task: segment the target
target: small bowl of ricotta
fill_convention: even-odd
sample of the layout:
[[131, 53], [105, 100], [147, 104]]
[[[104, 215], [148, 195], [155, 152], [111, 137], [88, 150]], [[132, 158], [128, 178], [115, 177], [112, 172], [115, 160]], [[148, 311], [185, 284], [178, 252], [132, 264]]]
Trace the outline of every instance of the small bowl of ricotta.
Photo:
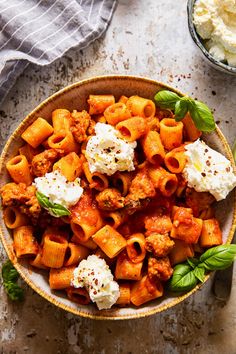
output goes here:
[[200, 50], [206, 60], [216, 69], [229, 74], [236, 75], [236, 0], [188, 0], [187, 10], [188, 14], [188, 25], [191, 36], [194, 42]]

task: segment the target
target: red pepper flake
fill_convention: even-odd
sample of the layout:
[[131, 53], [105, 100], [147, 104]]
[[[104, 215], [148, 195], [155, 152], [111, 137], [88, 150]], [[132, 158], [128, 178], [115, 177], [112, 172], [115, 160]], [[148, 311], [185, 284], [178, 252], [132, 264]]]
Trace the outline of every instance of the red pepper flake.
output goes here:
[[94, 275], [94, 272], [91, 272], [91, 275]]
[[209, 160], [207, 160], [206, 163], [207, 166], [210, 166], [211, 164]]
[[204, 177], [206, 177], [206, 173], [205, 174], [204, 172], [200, 174]]
[[208, 149], [205, 149], [206, 154], [208, 151]]
[[97, 293], [97, 291], [94, 291], [93, 294], [96, 295]]
[[226, 170], [226, 172], [230, 172], [230, 167], [227, 167]]
[[95, 279], [95, 285], [98, 285], [98, 279]]

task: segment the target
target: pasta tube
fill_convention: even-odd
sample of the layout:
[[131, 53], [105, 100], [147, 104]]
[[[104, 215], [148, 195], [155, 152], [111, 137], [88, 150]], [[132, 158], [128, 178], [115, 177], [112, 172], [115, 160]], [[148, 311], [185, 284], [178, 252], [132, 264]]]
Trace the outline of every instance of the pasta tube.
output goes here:
[[131, 116], [131, 114], [127, 107], [124, 103], [118, 102], [108, 107], [104, 112], [104, 116], [108, 124], [115, 125], [120, 122], [130, 118]]
[[145, 238], [143, 234], [141, 233], [137, 233], [132, 235], [127, 239], [127, 244], [126, 248], [129, 259], [134, 263], [138, 263], [143, 261], [145, 259], [146, 253], [145, 242]]
[[27, 225], [29, 224], [29, 220], [27, 216], [26, 215], [21, 213], [17, 207], [7, 207], [3, 212], [3, 216], [5, 224], [9, 229], [14, 229], [18, 227]]
[[31, 226], [22, 226], [15, 229], [14, 228], [13, 235], [13, 247], [16, 254], [17, 258], [26, 257], [36, 256], [38, 252], [39, 247], [37, 242], [33, 234], [33, 227]]
[[160, 281], [156, 280], [155, 281], [155, 282], [151, 281], [147, 275], [146, 275], [139, 281], [134, 283], [132, 287], [131, 288], [131, 301], [135, 306], [139, 306], [149, 301], [153, 300], [162, 296], [163, 294], [163, 287]]
[[128, 141], [132, 142], [138, 139], [142, 136], [146, 134], [148, 130], [148, 126], [146, 121], [144, 118], [140, 117], [133, 117], [121, 122], [120, 122], [116, 125], [116, 129], [120, 132], [121, 136], [127, 140]]
[[53, 128], [46, 120], [42, 118], [38, 118], [25, 130], [21, 136], [26, 142], [34, 148], [36, 148], [53, 133]]
[[112, 181], [115, 187], [119, 190], [122, 195], [122, 196], [126, 196], [128, 193], [130, 185], [131, 185], [132, 177], [131, 173], [125, 172], [116, 172], [113, 176]]
[[108, 188], [109, 182], [108, 183], [108, 178], [104, 175], [98, 172], [91, 173], [89, 167], [88, 162], [84, 162], [83, 165], [83, 170], [86, 178], [89, 183], [90, 188], [93, 188], [99, 191], [103, 191], [104, 189]]
[[115, 97], [112, 95], [89, 95], [88, 103], [89, 105], [89, 114], [91, 115], [96, 114], [100, 114], [104, 112], [106, 108], [115, 103]]
[[181, 240], [175, 239], [175, 244], [174, 246], [168, 255], [171, 263], [171, 265], [176, 265], [176, 264], [184, 262], [187, 258], [190, 258], [194, 256], [194, 252], [193, 245], [187, 243]]
[[180, 147], [174, 149], [167, 153], [165, 157], [165, 164], [169, 171], [173, 173], [181, 173], [183, 170], [185, 166], [187, 161], [187, 157], [184, 152], [184, 146], [180, 146]]
[[173, 194], [174, 194], [177, 188], [178, 184], [178, 180], [175, 174], [172, 174], [166, 171], [164, 168], [160, 167], [156, 168], [154, 167], [150, 167], [148, 171], [149, 173], [150, 178], [155, 188], [158, 188], [164, 196], [169, 197]]
[[65, 289], [69, 287], [70, 287], [73, 276], [73, 271], [74, 273], [75, 266], [71, 266], [67, 267], [63, 267], [59, 269], [50, 268], [49, 279], [49, 284], [51, 289]]
[[153, 101], [142, 97], [136, 96], [131, 96], [126, 103], [126, 104], [128, 108], [131, 112], [133, 116], [139, 116], [145, 118], [150, 118], [155, 116], [156, 109], [155, 105]]
[[76, 289], [76, 288], [71, 287], [67, 289], [66, 288], [67, 295], [70, 300], [81, 305], [86, 305], [90, 303], [91, 301], [88, 293], [85, 288], [80, 288]]
[[142, 145], [144, 153], [147, 159], [150, 163], [158, 165], [162, 164], [163, 161], [165, 157], [165, 154], [164, 147], [160, 138], [159, 132], [155, 131], [149, 131], [146, 136], [142, 139]]
[[57, 133], [55, 133], [49, 137], [48, 142], [49, 147], [53, 149], [57, 149], [62, 150], [66, 153], [75, 152], [77, 153], [79, 148], [77, 143], [76, 143], [72, 134], [70, 131], [61, 131]]
[[121, 253], [118, 255], [117, 260], [115, 271], [115, 275], [116, 279], [133, 280], [140, 280], [142, 275], [141, 274], [143, 263], [144, 262], [134, 263], [132, 262], [125, 251]]
[[87, 258], [90, 253], [90, 250], [87, 248], [81, 245], [77, 245], [73, 243], [68, 243], [68, 247], [66, 251], [64, 262], [64, 266], [78, 265], [81, 260]]
[[42, 262], [45, 266], [53, 268], [61, 268], [63, 265], [68, 244], [67, 240], [63, 237], [55, 234], [46, 234], [44, 237], [43, 245], [42, 250]]
[[52, 112], [52, 120], [54, 131], [54, 133], [57, 133], [63, 131], [69, 131], [70, 129], [70, 120], [71, 116], [69, 111], [66, 109], [57, 109]]
[[174, 119], [170, 118], [165, 118], [161, 120], [160, 125], [160, 134], [161, 140], [166, 150], [171, 150], [181, 145], [182, 144], [183, 134], [183, 123], [181, 122], [176, 122]]
[[12, 179], [17, 183], [24, 183], [29, 186], [32, 182], [32, 178], [28, 162], [25, 156], [23, 155], [17, 155], [9, 160], [6, 164], [7, 171], [8, 171]]
[[186, 140], [192, 142], [198, 139], [202, 134], [202, 132], [197, 129], [189, 113], [188, 112], [182, 121], [184, 125], [184, 130], [186, 134]]
[[119, 287], [120, 295], [116, 302], [116, 305], [125, 306], [130, 304], [130, 295], [131, 297], [130, 284], [128, 283], [121, 283], [123, 284], [119, 284]]
[[106, 225], [101, 229], [94, 234], [92, 238], [93, 240], [102, 250], [109, 258], [113, 258], [117, 256], [126, 246], [126, 241], [123, 237], [123, 236], [110, 226]]
[[222, 232], [221, 232], [218, 220], [214, 218], [206, 220], [203, 220], [202, 232], [199, 241], [201, 247], [211, 247], [216, 246], [222, 244]]
[[72, 152], [63, 157], [53, 165], [53, 171], [58, 170], [62, 173], [61, 174], [65, 176], [67, 180], [71, 182], [81, 175], [83, 171], [83, 167], [84, 157], [80, 157], [74, 152]]

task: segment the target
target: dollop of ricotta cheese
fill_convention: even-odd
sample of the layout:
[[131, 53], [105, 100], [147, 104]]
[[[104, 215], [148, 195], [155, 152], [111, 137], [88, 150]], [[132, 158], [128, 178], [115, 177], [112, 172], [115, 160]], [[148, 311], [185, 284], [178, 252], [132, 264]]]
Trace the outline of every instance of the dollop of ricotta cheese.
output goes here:
[[211, 55], [220, 61], [227, 61], [229, 65], [236, 66], [236, 0], [197, 0], [194, 9], [194, 13], [193, 20], [197, 31], [201, 38], [207, 40], [206, 47]]
[[109, 268], [104, 259], [99, 258], [95, 255], [90, 255], [86, 260], [82, 260], [78, 266], [74, 271], [73, 276], [71, 283], [72, 287], [78, 288], [85, 287], [89, 293], [91, 301], [96, 303], [99, 310], [104, 309], [109, 309], [117, 300], [120, 295], [119, 286], [117, 282], [113, 280], [113, 276]]
[[60, 172], [56, 170], [56, 171], [44, 174], [46, 176], [35, 178], [34, 183], [33, 183], [38, 191], [42, 193], [49, 198], [52, 203], [56, 203], [61, 205], [67, 208], [76, 204], [82, 195], [83, 193], [83, 189], [80, 185], [80, 179], [76, 178], [74, 182], [68, 182], [66, 178]]
[[88, 161], [89, 167], [91, 173], [100, 172], [104, 174], [111, 175], [118, 171], [131, 171], [135, 169], [133, 161], [134, 157], [134, 150], [137, 145], [137, 142], [128, 142], [119, 137], [119, 132], [112, 126], [108, 124], [100, 123], [95, 124], [95, 131], [96, 135], [91, 137], [87, 143], [85, 155]]
[[194, 142], [185, 146], [185, 155], [189, 158], [184, 169], [183, 174], [188, 183], [188, 186], [199, 192], [210, 192], [214, 196], [217, 201], [225, 199], [228, 194], [236, 185], [236, 177], [230, 162], [225, 156], [211, 148], [204, 142], [199, 139]]

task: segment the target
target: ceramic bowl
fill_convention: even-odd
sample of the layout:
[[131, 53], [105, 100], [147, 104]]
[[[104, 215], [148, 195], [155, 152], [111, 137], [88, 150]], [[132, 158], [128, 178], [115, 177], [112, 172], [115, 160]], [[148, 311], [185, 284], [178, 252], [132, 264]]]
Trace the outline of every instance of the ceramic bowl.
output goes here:
[[[122, 95], [130, 96], [133, 95], [138, 95], [152, 99], [157, 91], [161, 89], [166, 89], [171, 90], [182, 96], [182, 93], [164, 84], [145, 78], [125, 76], [104, 76], [81, 81], [65, 88], [48, 98], [37, 107], [21, 122], [19, 126], [9, 139], [2, 153], [0, 160], [0, 187], [9, 181], [9, 177], [6, 171], [5, 165], [9, 158], [16, 154], [18, 149], [23, 143], [20, 137], [22, 133], [36, 118], [41, 117], [49, 120], [53, 110], [57, 108], [66, 108], [71, 111], [74, 109], [80, 110], [84, 109], [87, 105], [86, 101], [89, 94], [113, 94], [117, 99]], [[181, 302], [195, 292], [200, 286], [196, 286], [193, 290], [180, 296], [174, 296], [166, 293], [164, 297], [146, 304], [139, 308], [131, 307], [121, 308], [115, 307], [109, 310], [98, 311], [94, 305], [80, 306], [68, 300], [62, 292], [51, 291], [48, 282], [48, 275], [43, 271], [33, 268], [24, 260], [17, 260], [13, 252], [11, 232], [5, 227], [1, 214], [0, 223], [0, 233], [3, 244], [9, 257], [22, 277], [37, 293], [55, 305], [77, 315], [94, 319], [108, 319], [112, 320], [138, 318], [146, 316], [163, 311]], [[235, 195], [233, 191], [225, 200], [217, 204], [217, 216], [220, 221], [223, 232], [223, 238], [224, 242], [231, 242], [236, 222], [236, 210]], [[235, 167], [230, 149], [225, 138], [218, 127], [215, 132], [204, 136], [204, 139], [209, 145], [225, 155], [232, 163]]]
[[194, 42], [199, 49], [203, 57], [211, 66], [220, 71], [226, 73], [236, 76], [236, 67], [233, 67], [226, 64], [217, 60], [208, 52], [203, 43], [203, 41], [197, 32], [193, 22], [193, 17], [194, 5], [196, 1], [197, 0], [188, 0], [187, 6], [188, 22], [189, 31], [192, 38]]

